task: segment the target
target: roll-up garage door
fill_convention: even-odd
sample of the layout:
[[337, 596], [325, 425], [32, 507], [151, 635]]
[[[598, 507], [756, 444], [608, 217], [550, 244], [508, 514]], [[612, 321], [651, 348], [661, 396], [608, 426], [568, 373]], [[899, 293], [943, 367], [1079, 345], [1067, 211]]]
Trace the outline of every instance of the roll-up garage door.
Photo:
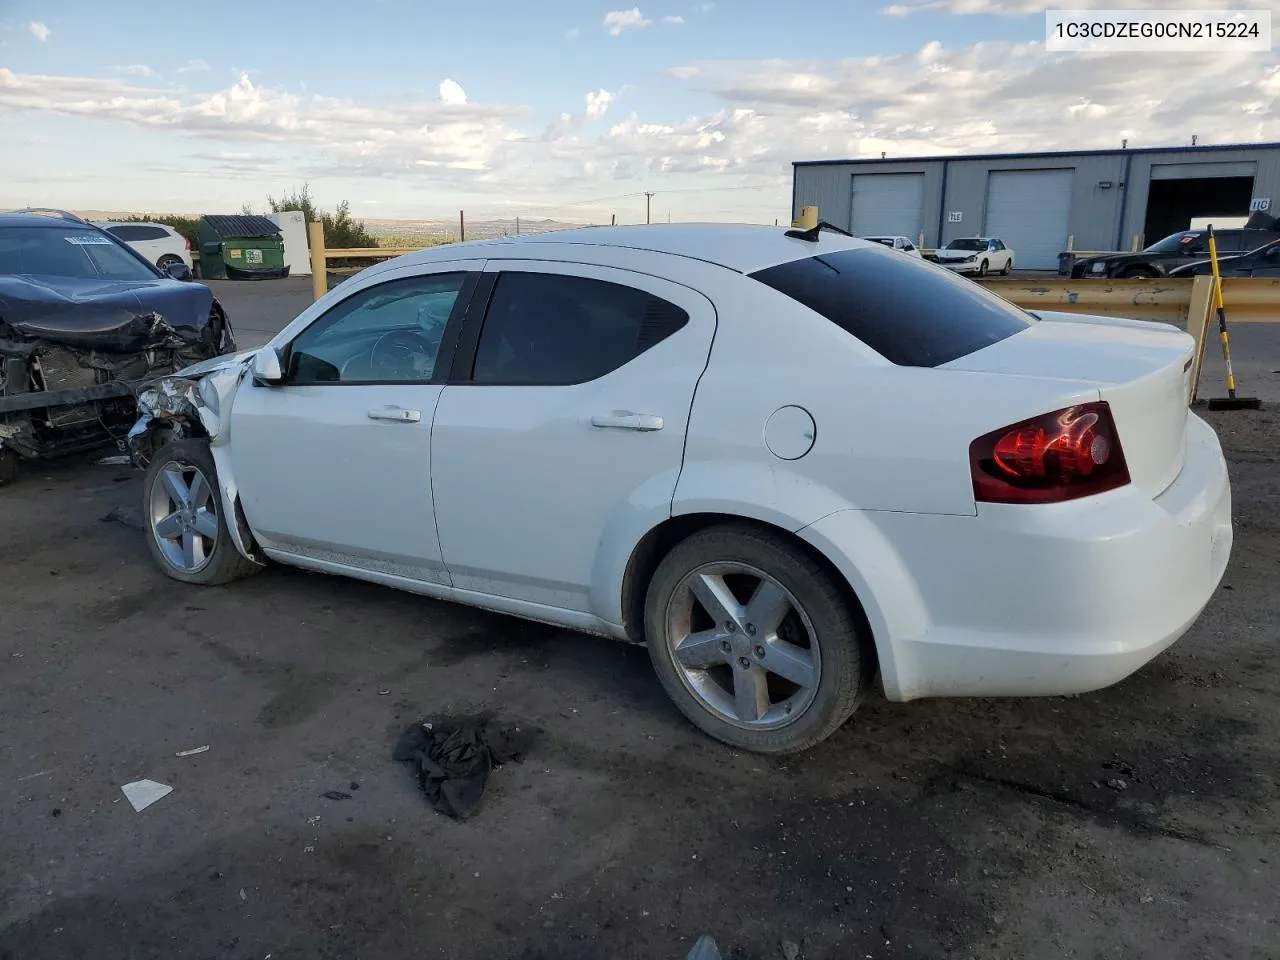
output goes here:
[[923, 222], [924, 174], [866, 174], [853, 176], [851, 220], [851, 232], [858, 237], [882, 235], [902, 235], [917, 241]]
[[1069, 170], [993, 171], [989, 173], [984, 232], [986, 236], [1001, 239], [1013, 250], [1017, 268], [1056, 269], [1058, 254], [1066, 248], [1074, 171]]

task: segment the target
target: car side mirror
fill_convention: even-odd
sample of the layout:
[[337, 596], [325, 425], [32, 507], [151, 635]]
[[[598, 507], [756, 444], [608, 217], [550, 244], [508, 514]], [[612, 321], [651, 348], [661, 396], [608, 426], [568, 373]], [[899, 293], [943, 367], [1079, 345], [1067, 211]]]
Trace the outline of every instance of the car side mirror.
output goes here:
[[165, 269], [168, 275], [173, 279], [184, 282], [190, 282], [193, 278], [192, 272], [185, 262], [179, 261], [168, 263]]
[[281, 385], [284, 381], [284, 375], [279, 354], [274, 348], [265, 347], [257, 351], [253, 358], [251, 367], [254, 380], [259, 383], [266, 385]]

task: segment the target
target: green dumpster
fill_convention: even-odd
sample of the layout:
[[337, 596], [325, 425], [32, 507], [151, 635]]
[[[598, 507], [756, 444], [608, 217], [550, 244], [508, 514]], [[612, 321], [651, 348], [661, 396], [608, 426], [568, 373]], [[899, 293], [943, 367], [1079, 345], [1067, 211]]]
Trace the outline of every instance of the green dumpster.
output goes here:
[[201, 276], [206, 279], [259, 279], [288, 277], [289, 269], [284, 262], [284, 242], [278, 225], [266, 217], [238, 215], [206, 215], [199, 222], [197, 235]]

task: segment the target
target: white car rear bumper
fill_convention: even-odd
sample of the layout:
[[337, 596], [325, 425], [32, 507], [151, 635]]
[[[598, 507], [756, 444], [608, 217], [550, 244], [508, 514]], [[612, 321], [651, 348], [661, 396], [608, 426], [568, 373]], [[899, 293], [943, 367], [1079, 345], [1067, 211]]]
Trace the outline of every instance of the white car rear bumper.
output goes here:
[[[982, 504], [976, 517], [889, 513], [867, 514], [899, 556], [876, 562], [877, 571], [850, 579], [863, 579], [864, 601], [876, 638], [886, 696], [895, 701], [934, 696], [1024, 696], [1081, 693], [1108, 686], [1128, 676], [1179, 639], [1198, 618], [1222, 579], [1232, 546], [1230, 484], [1217, 436], [1204, 420], [1188, 415], [1186, 464], [1173, 484], [1153, 500], [1131, 487], [1064, 504], [1030, 506]], [[838, 564], [867, 563], [857, 541], [858, 527], [841, 512], [822, 519], [805, 533], [815, 543], [839, 550], [842, 539], [849, 545], [845, 556], [832, 557]], [[893, 571], [902, 571], [911, 581], [903, 584]]]

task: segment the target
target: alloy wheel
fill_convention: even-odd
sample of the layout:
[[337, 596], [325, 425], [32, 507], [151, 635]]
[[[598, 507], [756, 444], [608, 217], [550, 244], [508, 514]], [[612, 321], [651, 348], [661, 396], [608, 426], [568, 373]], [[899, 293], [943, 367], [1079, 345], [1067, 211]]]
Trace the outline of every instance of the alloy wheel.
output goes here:
[[725, 721], [745, 729], [762, 730], [778, 728], [798, 719], [813, 701], [821, 676], [821, 655], [811, 620], [795, 597], [776, 580], [759, 569], [743, 563], [727, 561], [703, 565], [686, 575], [673, 593], [667, 609], [666, 636], [679, 677], [703, 708]]
[[219, 524], [215, 491], [201, 469], [189, 463], [171, 461], [161, 469], [151, 490], [149, 517], [151, 532], [166, 562], [182, 573], [194, 573], [202, 569], [210, 562], [218, 536]]

